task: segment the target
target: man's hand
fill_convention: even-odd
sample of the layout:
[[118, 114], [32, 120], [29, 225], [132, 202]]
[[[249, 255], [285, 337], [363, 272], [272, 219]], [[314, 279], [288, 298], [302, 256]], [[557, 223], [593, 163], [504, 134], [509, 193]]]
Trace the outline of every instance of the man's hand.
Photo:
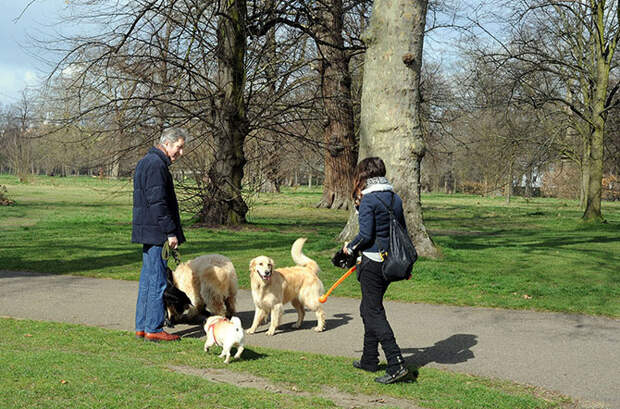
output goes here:
[[168, 237], [168, 243], [171, 249], [177, 249], [178, 247], [178, 240], [176, 236], [170, 236], [172, 237]]

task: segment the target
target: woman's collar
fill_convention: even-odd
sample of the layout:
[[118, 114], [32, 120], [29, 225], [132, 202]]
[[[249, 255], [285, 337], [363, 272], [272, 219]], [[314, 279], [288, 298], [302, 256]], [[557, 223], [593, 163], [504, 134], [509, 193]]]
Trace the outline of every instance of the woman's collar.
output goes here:
[[361, 191], [362, 195], [364, 195], [372, 192], [381, 191], [393, 191], [393, 188], [391, 184], [387, 183], [381, 183], [379, 184], [373, 184]]

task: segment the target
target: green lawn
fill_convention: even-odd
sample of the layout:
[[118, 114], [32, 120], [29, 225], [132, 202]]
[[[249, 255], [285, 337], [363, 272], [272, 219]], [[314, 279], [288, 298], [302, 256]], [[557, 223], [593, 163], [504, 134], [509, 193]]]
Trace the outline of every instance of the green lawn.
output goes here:
[[[218, 357], [219, 347], [207, 353], [202, 351], [203, 340], [187, 338], [181, 342], [155, 344], [134, 339], [131, 333], [82, 326], [0, 318], [0, 408], [189, 408], [317, 408], [338, 407], [336, 398], [346, 393], [359, 400], [359, 408], [370, 400], [379, 401], [394, 398], [427, 408], [448, 409], [458, 408], [463, 409], [490, 408], [496, 409], [575, 408], [569, 399], [531, 387], [422, 367], [416, 381], [385, 386], [373, 382], [376, 375], [353, 369], [350, 359], [262, 348], [247, 348], [241, 358], [227, 365]], [[206, 372], [219, 375], [217, 383], [202, 375]], [[250, 387], [239, 387], [242, 380], [251, 376]], [[403, 406], [386, 404], [385, 408]], [[227, 380], [221, 381], [222, 375], [227, 375]], [[357, 402], [347, 401], [349, 407]]]
[[[414, 279], [391, 286], [386, 297], [401, 301], [559, 311], [620, 317], [620, 203], [603, 202], [603, 211], [607, 224], [593, 225], [580, 223], [581, 212], [574, 200], [515, 198], [508, 206], [502, 198], [484, 198], [475, 196], [431, 194], [422, 196], [426, 225], [444, 256], [438, 260], [421, 259], [416, 263]], [[0, 260], [3, 269], [116, 278], [137, 280], [140, 268], [140, 246], [131, 243], [131, 182], [82, 178], [34, 177], [30, 183], [20, 183], [14, 176], [0, 175], [0, 185], [6, 185], [9, 198], [15, 201], [15, 206], [0, 206]], [[247, 272], [249, 260], [259, 254], [269, 255], [281, 266], [292, 264], [289, 247], [298, 236], [309, 237], [304, 252], [318, 261], [323, 270], [321, 276], [327, 288], [344, 272], [331, 266], [329, 259], [340, 245], [335, 238], [346, 222], [347, 212], [313, 208], [322, 195], [320, 189], [285, 189], [282, 194], [263, 194], [252, 199], [253, 207], [248, 215], [249, 225], [236, 229], [194, 228], [191, 214], [182, 214], [188, 242], [181, 249], [182, 258], [186, 260], [202, 254], [217, 252], [230, 257], [235, 265], [241, 287], [250, 287]], [[359, 297], [359, 286], [354, 278], [349, 278], [332, 295]]]

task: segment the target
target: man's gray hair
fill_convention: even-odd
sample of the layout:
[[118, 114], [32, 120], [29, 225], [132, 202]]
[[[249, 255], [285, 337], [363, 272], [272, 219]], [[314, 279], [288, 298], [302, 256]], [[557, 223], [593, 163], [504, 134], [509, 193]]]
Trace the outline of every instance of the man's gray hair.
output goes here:
[[168, 128], [163, 131], [161, 135], [159, 143], [163, 144], [166, 142], [174, 143], [181, 139], [187, 142], [189, 137], [188, 133], [185, 129], [181, 128], [171, 127], [173, 128]]

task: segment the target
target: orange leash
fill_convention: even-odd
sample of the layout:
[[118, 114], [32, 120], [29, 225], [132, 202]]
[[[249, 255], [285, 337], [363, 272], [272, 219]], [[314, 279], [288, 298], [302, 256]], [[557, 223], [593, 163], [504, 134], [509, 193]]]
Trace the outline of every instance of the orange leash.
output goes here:
[[325, 303], [327, 299], [333, 290], [343, 282], [352, 272], [356, 270], [357, 266], [355, 265], [352, 267], [335, 282], [327, 292], [319, 297], [319, 302], [324, 303]]

